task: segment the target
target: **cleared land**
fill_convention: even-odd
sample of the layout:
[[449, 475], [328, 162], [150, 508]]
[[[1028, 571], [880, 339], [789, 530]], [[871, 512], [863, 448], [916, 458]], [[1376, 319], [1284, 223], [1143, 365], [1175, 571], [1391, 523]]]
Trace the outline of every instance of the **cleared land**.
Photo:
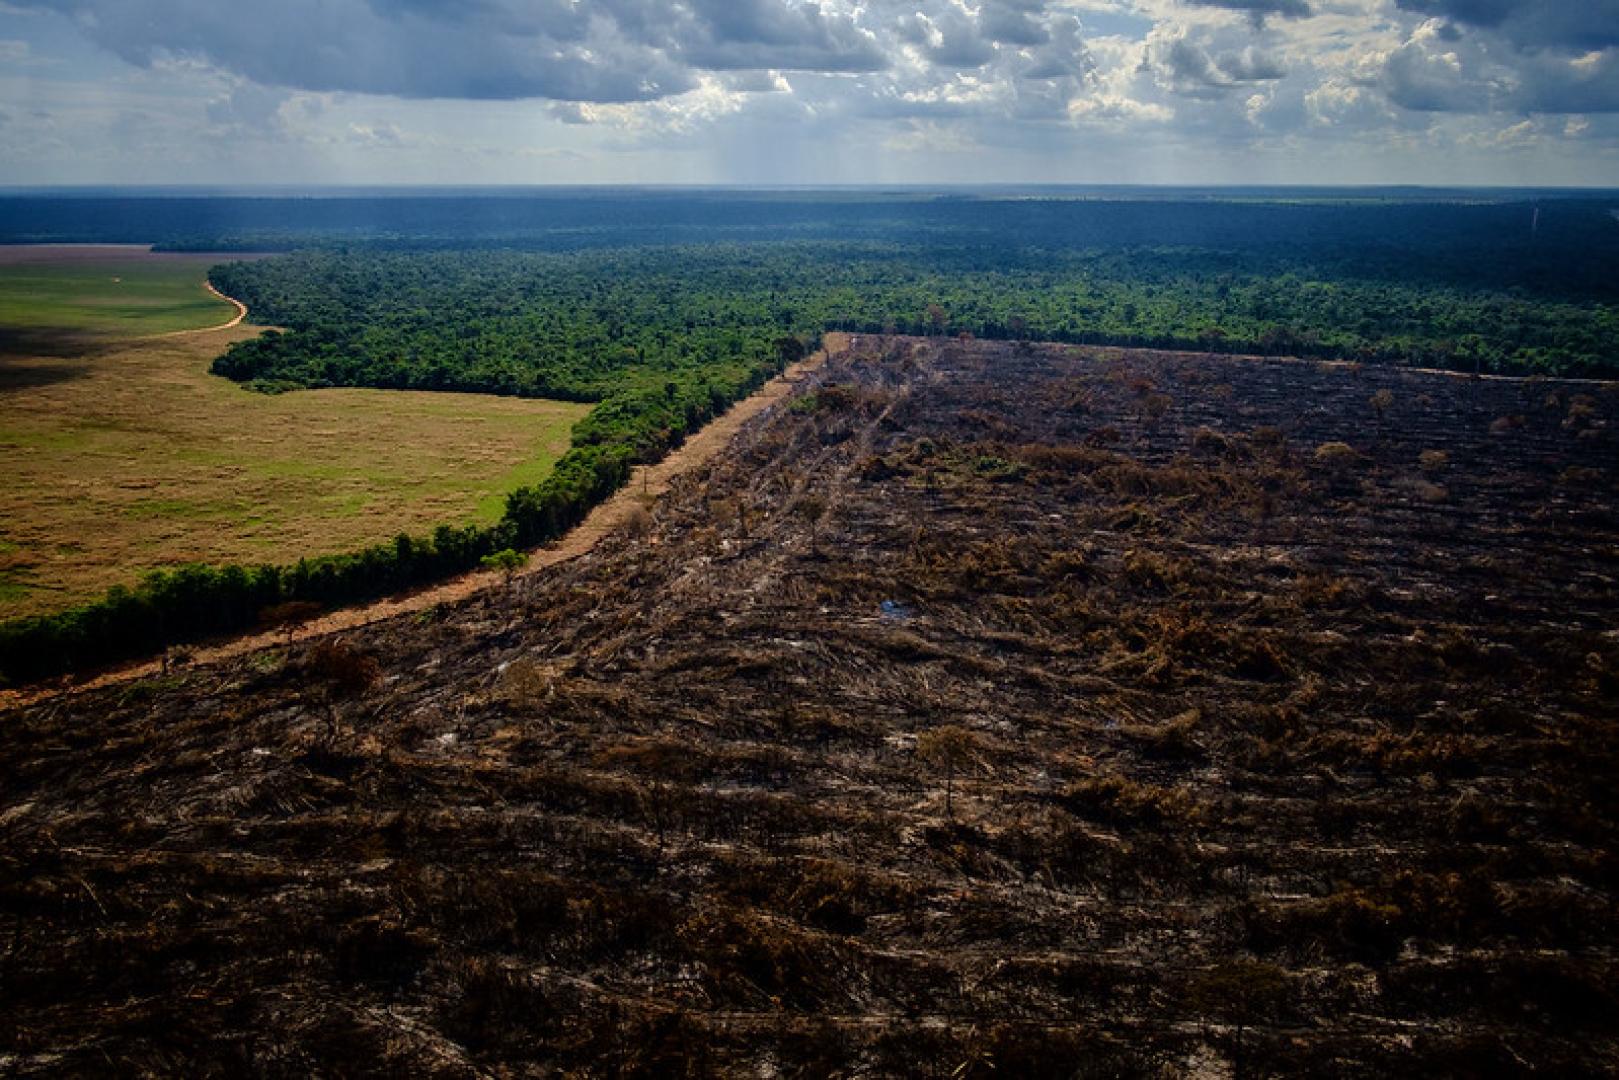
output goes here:
[[[0, 490], [0, 618], [52, 611], [134, 582], [145, 570], [185, 562], [283, 562], [346, 550], [442, 524], [498, 518], [506, 490], [540, 479], [569, 444], [569, 431], [589, 406], [473, 395], [354, 390], [309, 391], [275, 397], [252, 394], [208, 372], [208, 365], [231, 341], [260, 332], [250, 327], [175, 335], [177, 329], [228, 323], [236, 309], [205, 291], [202, 275], [213, 260], [147, 255], [135, 251], [0, 249], [0, 257], [44, 259], [0, 266], [0, 322], [18, 328], [9, 341], [0, 336], [0, 449], [8, 476]], [[11, 285], [46, 271], [60, 271], [53, 300]], [[147, 274], [140, 304], [131, 306], [109, 279]], [[70, 332], [61, 320], [83, 317]]]
[[[783, 401], [801, 380], [816, 370], [830, 353], [844, 350], [849, 335], [828, 332], [823, 349], [802, 360], [708, 424], [655, 464], [636, 466], [627, 485], [590, 512], [586, 519], [558, 540], [528, 553], [528, 561], [513, 577], [524, 579], [590, 552], [606, 538], [640, 520], [655, 499], [670, 490], [678, 479], [703, 467], [724, 451], [744, 424]], [[436, 585], [370, 603], [341, 608], [306, 622], [186, 650], [196, 662], [211, 663], [228, 660], [303, 638], [355, 629], [408, 613], [424, 613], [464, 599], [508, 579], [505, 571], [481, 569]], [[27, 687], [15, 690], [0, 688], [0, 710], [39, 701], [70, 691], [125, 684], [165, 672], [165, 661], [159, 658], [92, 675], [86, 682]]]
[[1619, 531], [1614, 389], [1142, 352], [866, 339], [742, 433], [732, 450], [586, 556], [525, 581], [346, 635], [7, 713], [0, 762], [0, 931], [8, 942], [0, 1055], [17, 1075], [76, 1071], [648, 1075], [1155, 1076], [1171, 1075], [1610, 1075], [1619, 1065], [1614, 699], [1619, 695]]
[[207, 291], [207, 269], [225, 259], [245, 257], [184, 253], [153, 253], [147, 247], [108, 245], [42, 245], [38, 246], [0, 246], [0, 351], [13, 352], [35, 349], [55, 353], [75, 348], [81, 342], [201, 329], [225, 324], [237, 313], [233, 304]]

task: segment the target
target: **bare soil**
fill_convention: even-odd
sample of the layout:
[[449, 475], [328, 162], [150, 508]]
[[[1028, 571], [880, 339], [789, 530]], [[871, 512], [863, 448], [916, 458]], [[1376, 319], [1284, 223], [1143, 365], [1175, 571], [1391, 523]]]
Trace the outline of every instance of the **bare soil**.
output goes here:
[[864, 338], [745, 425], [727, 449], [578, 557], [515, 582], [339, 635], [43, 703], [0, 716], [0, 1060], [11, 1073], [880, 1076], [1610, 1075], [1619, 1069], [1613, 792], [1619, 749], [1619, 525], [1613, 388], [1464, 380], [1414, 373], [1109, 350]]

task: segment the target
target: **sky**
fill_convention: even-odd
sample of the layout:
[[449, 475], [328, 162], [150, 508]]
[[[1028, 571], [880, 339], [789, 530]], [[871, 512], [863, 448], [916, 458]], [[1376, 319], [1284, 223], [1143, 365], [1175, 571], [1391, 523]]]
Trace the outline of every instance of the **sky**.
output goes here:
[[769, 185], [1019, 183], [1619, 186], [1619, 0], [252, 0], [0, 0], [0, 185], [630, 184]]

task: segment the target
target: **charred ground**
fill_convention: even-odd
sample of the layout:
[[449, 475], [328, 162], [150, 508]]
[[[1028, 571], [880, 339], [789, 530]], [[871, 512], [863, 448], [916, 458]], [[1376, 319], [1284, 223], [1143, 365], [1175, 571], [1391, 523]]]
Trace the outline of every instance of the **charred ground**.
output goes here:
[[1619, 1068], [1614, 776], [1619, 772], [1615, 393], [1607, 387], [1085, 348], [865, 338], [619, 537], [571, 565], [443, 610], [231, 665], [69, 698], [7, 715], [0, 759], [0, 1059], [8, 1071], [302, 1074], [390, 1070], [431, 1074], [1130, 1075], [1274, 1071], [1325, 1075], [1603, 1073]]

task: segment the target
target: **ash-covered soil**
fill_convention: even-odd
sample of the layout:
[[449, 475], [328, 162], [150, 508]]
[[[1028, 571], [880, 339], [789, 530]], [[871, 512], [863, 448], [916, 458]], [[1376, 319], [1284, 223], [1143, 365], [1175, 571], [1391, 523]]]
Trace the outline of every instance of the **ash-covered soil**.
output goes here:
[[1619, 1067], [1614, 778], [1619, 777], [1619, 397], [1612, 388], [1112, 350], [866, 338], [742, 434], [734, 450], [584, 559], [449, 608], [280, 652], [40, 705], [0, 717], [0, 1065], [10, 1074], [976, 1076], [1612, 1074]]

